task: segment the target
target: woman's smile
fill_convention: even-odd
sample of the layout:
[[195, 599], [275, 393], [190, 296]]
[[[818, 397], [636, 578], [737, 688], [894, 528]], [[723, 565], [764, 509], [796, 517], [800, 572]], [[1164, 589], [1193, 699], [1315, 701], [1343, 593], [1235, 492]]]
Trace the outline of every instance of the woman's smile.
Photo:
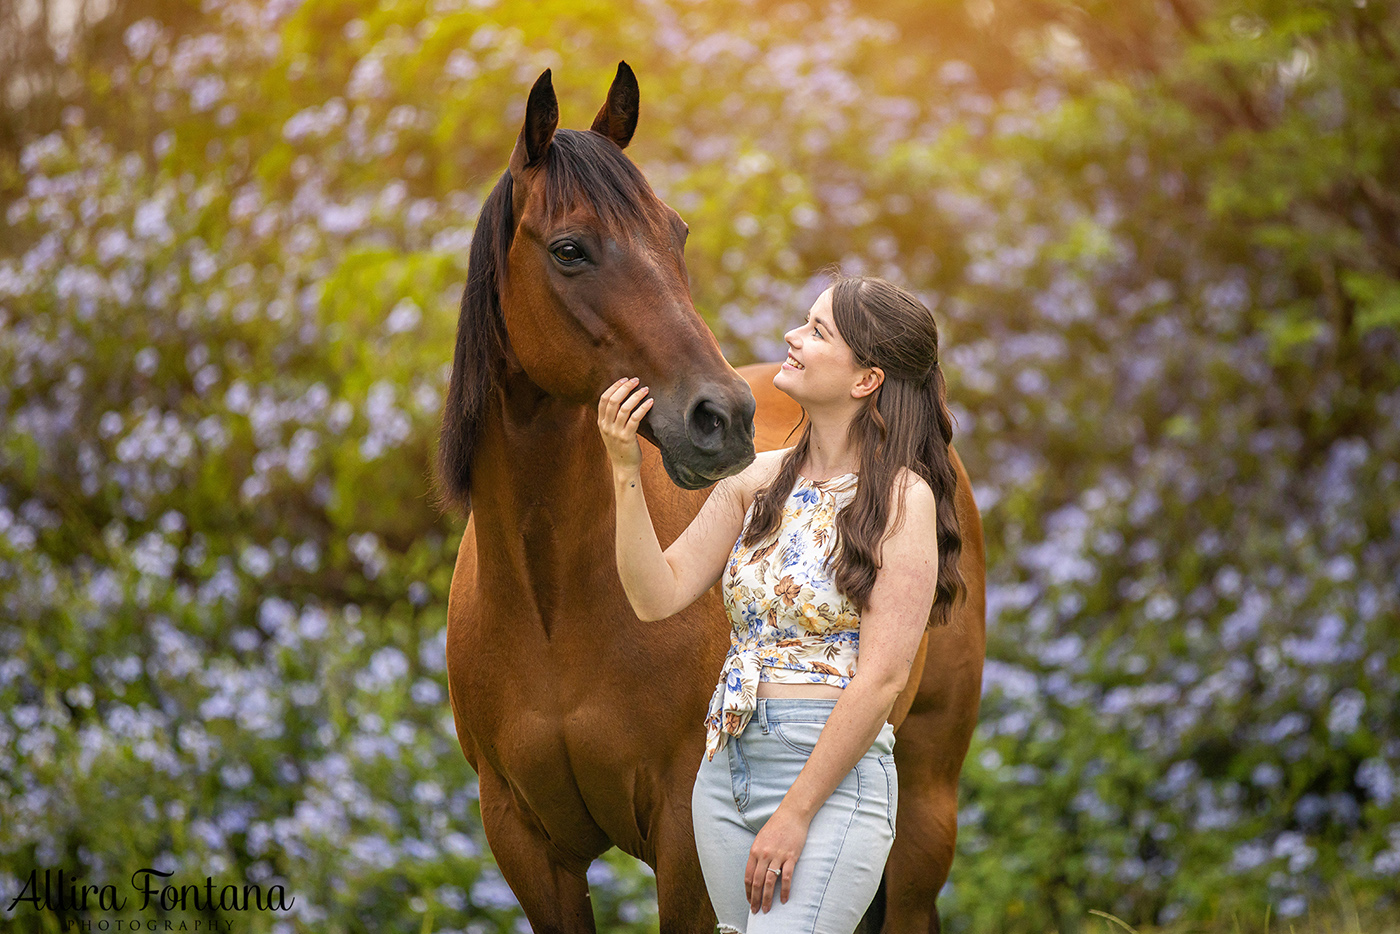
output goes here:
[[[852, 403], [851, 386], [859, 379], [863, 368], [856, 365], [851, 351], [837, 331], [832, 320], [831, 289], [827, 289], [816, 299], [804, 321], [783, 335], [788, 352], [774, 377], [774, 384], [805, 406]], [[796, 373], [803, 373], [801, 382], [793, 381]]]

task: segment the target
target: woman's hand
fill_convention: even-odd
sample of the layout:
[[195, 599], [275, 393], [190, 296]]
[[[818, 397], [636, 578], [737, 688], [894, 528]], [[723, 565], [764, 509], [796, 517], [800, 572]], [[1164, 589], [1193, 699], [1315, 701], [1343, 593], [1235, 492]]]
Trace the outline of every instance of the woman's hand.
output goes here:
[[809, 830], [809, 822], [780, 805], [758, 834], [751, 848], [745, 879], [746, 896], [754, 913], [769, 911], [780, 880], [781, 884], [780, 898], [783, 903], [788, 900], [795, 868]]
[[617, 380], [600, 398], [598, 426], [615, 474], [636, 471], [641, 465], [641, 450], [636, 438], [637, 429], [642, 419], [652, 406], [654, 399], [644, 398], [649, 390], [647, 386], [631, 391], [640, 380], [633, 378]]

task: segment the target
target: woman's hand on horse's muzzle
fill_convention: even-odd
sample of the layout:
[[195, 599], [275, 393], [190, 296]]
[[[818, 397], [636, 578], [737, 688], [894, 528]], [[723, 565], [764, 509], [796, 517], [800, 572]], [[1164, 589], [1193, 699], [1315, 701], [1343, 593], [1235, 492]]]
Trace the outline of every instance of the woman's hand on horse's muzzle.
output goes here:
[[641, 466], [641, 451], [637, 439], [638, 426], [655, 401], [651, 398], [644, 398], [649, 391], [648, 387], [635, 388], [640, 381], [637, 377], [618, 380], [600, 396], [598, 426], [615, 473], [637, 471]]

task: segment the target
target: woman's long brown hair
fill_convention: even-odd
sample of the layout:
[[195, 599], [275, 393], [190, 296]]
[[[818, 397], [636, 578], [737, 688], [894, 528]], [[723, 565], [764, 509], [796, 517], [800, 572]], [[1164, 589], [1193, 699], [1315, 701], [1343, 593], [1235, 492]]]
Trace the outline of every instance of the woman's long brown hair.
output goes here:
[[[857, 366], [882, 368], [886, 378], [852, 420], [847, 438], [859, 457], [856, 495], [836, 516], [837, 536], [832, 558], [834, 584], [860, 612], [865, 609], [881, 563], [881, 548], [888, 531], [903, 521], [904, 495], [893, 488], [903, 466], [927, 482], [936, 498], [938, 578], [930, 625], [944, 625], [950, 620], [953, 603], [965, 596], [965, 586], [958, 565], [962, 538], [954, 501], [957, 477], [951, 458], [952, 419], [946, 404], [946, 385], [938, 359], [938, 331], [932, 313], [916, 296], [882, 279], [871, 277], [842, 277], [833, 286], [832, 307], [837, 331], [852, 350]], [[762, 542], [778, 529], [784, 503], [796, 483], [799, 467], [809, 454], [811, 422], [785, 458], [773, 480], [756, 494], [753, 516], [743, 538], [746, 547]], [[891, 506], [896, 520], [890, 523]]]

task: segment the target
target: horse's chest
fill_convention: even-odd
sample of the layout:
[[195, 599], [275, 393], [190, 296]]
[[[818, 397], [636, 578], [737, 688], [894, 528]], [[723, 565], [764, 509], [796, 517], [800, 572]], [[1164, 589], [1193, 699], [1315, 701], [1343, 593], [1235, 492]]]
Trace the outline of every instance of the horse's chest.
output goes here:
[[[460, 561], [448, 621], [448, 674], [457, 724], [468, 756], [475, 763], [479, 756], [517, 788], [550, 788], [557, 794], [539, 800], [572, 800], [564, 791], [579, 780], [577, 770], [608, 775], [608, 783], [615, 784], [617, 766], [633, 771], [649, 750], [619, 749], [619, 737], [642, 735], [637, 723], [636, 687], [653, 675], [653, 645], [627, 604], [611, 562], [597, 558], [611, 553], [600, 545], [590, 561], [575, 560], [562, 550], [536, 554], [538, 535], [502, 545], [496, 556], [515, 555], [504, 567], [493, 562], [491, 547], [484, 539], [474, 542], [485, 560]], [[529, 567], [538, 560], [548, 571]]]
[[[549, 756], [560, 750], [570, 734], [578, 699], [587, 680], [599, 678], [606, 663], [605, 636], [582, 640], [564, 638], [565, 630], [577, 627], [572, 621], [555, 620], [555, 638], [545, 638], [541, 622], [523, 605], [468, 614], [449, 623], [448, 672], [459, 717], [468, 727], [479, 744], [520, 757], [528, 750], [546, 748]], [[606, 631], [610, 621], [596, 620], [598, 629]]]

